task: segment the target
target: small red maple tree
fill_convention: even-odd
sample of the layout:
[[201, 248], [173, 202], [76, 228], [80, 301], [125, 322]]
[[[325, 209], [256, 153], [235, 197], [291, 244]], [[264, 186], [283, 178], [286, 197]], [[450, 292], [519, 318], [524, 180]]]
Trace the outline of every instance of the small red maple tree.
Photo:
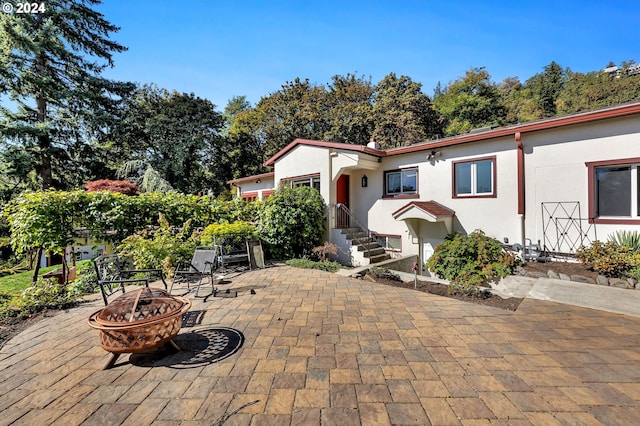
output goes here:
[[129, 181], [115, 180], [102, 179], [88, 182], [84, 185], [85, 189], [89, 192], [105, 191], [116, 192], [121, 193], [125, 195], [138, 195], [139, 191], [137, 185]]

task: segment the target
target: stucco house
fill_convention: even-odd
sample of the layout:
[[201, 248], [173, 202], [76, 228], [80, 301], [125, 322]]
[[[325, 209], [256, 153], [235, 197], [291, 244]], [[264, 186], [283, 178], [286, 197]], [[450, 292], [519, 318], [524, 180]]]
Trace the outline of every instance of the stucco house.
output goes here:
[[[381, 151], [374, 142], [366, 146], [311, 140], [296, 139], [267, 161], [265, 165], [273, 168], [270, 187], [257, 189], [258, 180], [265, 182], [262, 174], [229, 182], [235, 184], [249, 182], [254, 184], [241, 186], [238, 196], [251, 197], [257, 192], [262, 196], [282, 183], [313, 186], [319, 190], [329, 207], [327, 218], [327, 239], [342, 248], [340, 261], [346, 264], [361, 265], [390, 256], [418, 255], [420, 265], [432, 254], [434, 247], [452, 232], [468, 233], [478, 229], [506, 244], [558, 253], [570, 253], [596, 239], [606, 240], [612, 232], [623, 229], [640, 230], [640, 102], [498, 128], [477, 129], [468, 134]], [[355, 227], [372, 233], [381, 250], [367, 250], [367, 246], [354, 244], [359, 239]]]
[[274, 172], [270, 172], [257, 175], [239, 178], [228, 181], [227, 182], [231, 187], [232, 193], [239, 197], [243, 198], [248, 201], [261, 200], [267, 197], [273, 193], [275, 187], [274, 182]]

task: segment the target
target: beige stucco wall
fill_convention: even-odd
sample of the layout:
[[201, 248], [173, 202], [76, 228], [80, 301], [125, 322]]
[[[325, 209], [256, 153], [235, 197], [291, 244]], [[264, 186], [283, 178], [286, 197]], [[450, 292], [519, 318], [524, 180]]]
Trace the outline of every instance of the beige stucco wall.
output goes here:
[[[489, 140], [441, 148], [440, 155], [431, 161], [427, 160], [428, 150], [385, 157], [381, 159], [376, 169], [348, 168], [342, 172], [350, 175], [350, 208], [359, 221], [376, 233], [402, 236], [402, 256], [420, 253], [427, 244], [434, 246], [445, 237], [447, 230], [443, 224], [420, 221], [412, 223], [415, 234], [411, 233], [406, 223], [393, 218], [393, 212], [412, 201], [435, 201], [455, 211], [452, 230], [468, 233], [480, 228], [488, 235], [511, 244], [522, 242], [525, 237], [533, 241], [544, 240], [541, 203], [575, 201], [580, 203], [582, 218], [588, 217], [588, 187], [586, 162], [640, 157], [640, 121], [637, 116], [619, 118], [522, 134], [521, 139], [525, 154], [525, 189], [526, 213], [524, 217], [518, 213], [518, 153], [513, 135]], [[335, 181], [330, 178], [338, 170], [349, 163], [348, 157], [332, 154], [334, 150], [324, 147], [299, 145], [279, 159], [275, 166], [275, 184], [285, 178], [320, 173], [321, 192], [330, 207], [335, 204]], [[454, 161], [467, 160], [495, 155], [497, 198], [452, 198], [452, 169]], [[418, 169], [419, 199], [383, 199], [384, 185], [384, 172], [414, 166]], [[597, 224], [597, 238], [606, 240], [608, 235], [617, 229], [639, 229], [639, 225], [605, 225]], [[361, 179], [366, 174], [369, 186], [362, 188]]]
[[[544, 240], [542, 214], [542, 203], [557, 202], [580, 202], [580, 215], [584, 218], [588, 218], [588, 182], [586, 162], [603, 161], [640, 157], [640, 121], [636, 115], [586, 124], [576, 125], [548, 131], [523, 134], [522, 140], [525, 151], [526, 207], [527, 216], [526, 223], [526, 236], [536, 240]], [[608, 236], [616, 230], [629, 229], [640, 229], [639, 225], [620, 225], [596, 224], [594, 234], [592, 228], [590, 235], [606, 241]], [[589, 225], [583, 220], [583, 225]]]
[[259, 192], [265, 190], [273, 190], [275, 186], [274, 185], [274, 178], [260, 178], [260, 182], [258, 183], [255, 181], [244, 181], [237, 184], [241, 189], [240, 193], [255, 192]]

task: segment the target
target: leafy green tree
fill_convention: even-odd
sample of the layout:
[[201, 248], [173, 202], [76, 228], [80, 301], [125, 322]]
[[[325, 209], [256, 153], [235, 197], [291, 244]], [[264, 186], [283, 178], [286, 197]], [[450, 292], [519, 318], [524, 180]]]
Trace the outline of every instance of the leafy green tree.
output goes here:
[[410, 77], [404, 76], [397, 77], [394, 72], [386, 76], [376, 85], [373, 97], [373, 105], [371, 116], [374, 126], [371, 136], [385, 148], [391, 148], [410, 144], [427, 140], [441, 133], [438, 117], [431, 105], [429, 97], [421, 92], [421, 84], [413, 81]]
[[313, 188], [306, 187], [290, 188], [283, 186], [265, 201], [259, 213], [258, 234], [268, 245], [268, 249], [272, 257], [280, 259], [299, 257], [311, 253], [312, 249], [322, 241], [326, 225], [326, 211], [327, 207], [320, 193]]
[[366, 145], [370, 140], [374, 125], [374, 119], [372, 113], [374, 88], [370, 80], [350, 74], [345, 76], [337, 75], [333, 76], [326, 95], [328, 128], [324, 134], [323, 139], [329, 141]]
[[[226, 147], [222, 167], [230, 178], [237, 178], [261, 173], [266, 171], [263, 165], [264, 161], [264, 147], [255, 131], [259, 126], [256, 121], [257, 115], [253, 113], [251, 106], [244, 96], [232, 98], [225, 108], [223, 115], [226, 126], [224, 131]], [[213, 168], [210, 173], [216, 173]], [[218, 170], [221, 165], [217, 165]]]
[[[113, 66], [112, 54], [124, 51], [125, 47], [109, 39], [109, 35], [119, 29], [90, 7], [100, 4], [98, 0], [48, 0], [43, 13], [27, 14], [0, 14], [0, 93], [13, 101], [0, 107], [0, 134], [23, 148], [30, 156], [40, 188], [64, 185], [64, 166], [73, 160], [74, 156], [70, 151], [78, 151], [91, 135], [101, 131], [114, 116], [120, 97], [132, 90], [133, 84], [112, 81], [100, 76], [105, 69]], [[75, 170], [73, 165], [65, 170]]]
[[258, 126], [254, 130], [255, 134], [264, 146], [265, 154], [268, 158], [297, 138], [316, 139], [322, 139], [329, 126], [325, 109], [326, 91], [324, 87], [310, 83], [308, 79], [303, 81], [297, 78], [292, 82], [288, 82], [278, 91], [260, 100], [252, 112], [253, 117], [245, 116], [244, 120]]
[[118, 145], [128, 146], [131, 151], [131, 159], [145, 162], [175, 189], [187, 193], [196, 193], [206, 188], [213, 188], [215, 192], [224, 189], [227, 177], [224, 172], [207, 176], [205, 172], [207, 162], [219, 166], [224, 160], [226, 147], [220, 133], [223, 126], [223, 118], [210, 101], [197, 97], [193, 94], [170, 92], [152, 85], [146, 85], [139, 88], [135, 96], [127, 100], [126, 111], [123, 115], [123, 121], [114, 129], [112, 136]]
[[595, 71], [584, 74], [580, 73], [571, 73], [564, 89], [559, 95], [556, 102], [558, 114], [566, 114], [606, 107], [627, 102], [640, 100], [640, 75], [628, 75], [624, 73], [618, 78], [610, 76], [605, 73]]
[[506, 115], [506, 109], [503, 102], [503, 98], [497, 87], [491, 82], [489, 73], [483, 68], [472, 68], [463, 77], [456, 80], [441, 91], [439, 95], [434, 98], [433, 104], [436, 111], [442, 116], [444, 123], [444, 134], [450, 136], [465, 133], [475, 128], [504, 123]]

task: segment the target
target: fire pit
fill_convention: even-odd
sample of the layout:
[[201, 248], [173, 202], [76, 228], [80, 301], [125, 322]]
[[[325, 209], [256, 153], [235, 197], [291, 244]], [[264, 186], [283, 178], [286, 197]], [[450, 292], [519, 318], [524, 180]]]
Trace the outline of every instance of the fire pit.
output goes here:
[[182, 325], [182, 316], [191, 308], [191, 302], [185, 298], [171, 295], [164, 290], [145, 287], [137, 291], [126, 293], [119, 297], [102, 309], [89, 316], [88, 323], [90, 327], [100, 330], [100, 343], [103, 349], [113, 354], [103, 369], [111, 368], [120, 354], [140, 352], [167, 344], [178, 350], [180, 349], [172, 340], [178, 333]]

